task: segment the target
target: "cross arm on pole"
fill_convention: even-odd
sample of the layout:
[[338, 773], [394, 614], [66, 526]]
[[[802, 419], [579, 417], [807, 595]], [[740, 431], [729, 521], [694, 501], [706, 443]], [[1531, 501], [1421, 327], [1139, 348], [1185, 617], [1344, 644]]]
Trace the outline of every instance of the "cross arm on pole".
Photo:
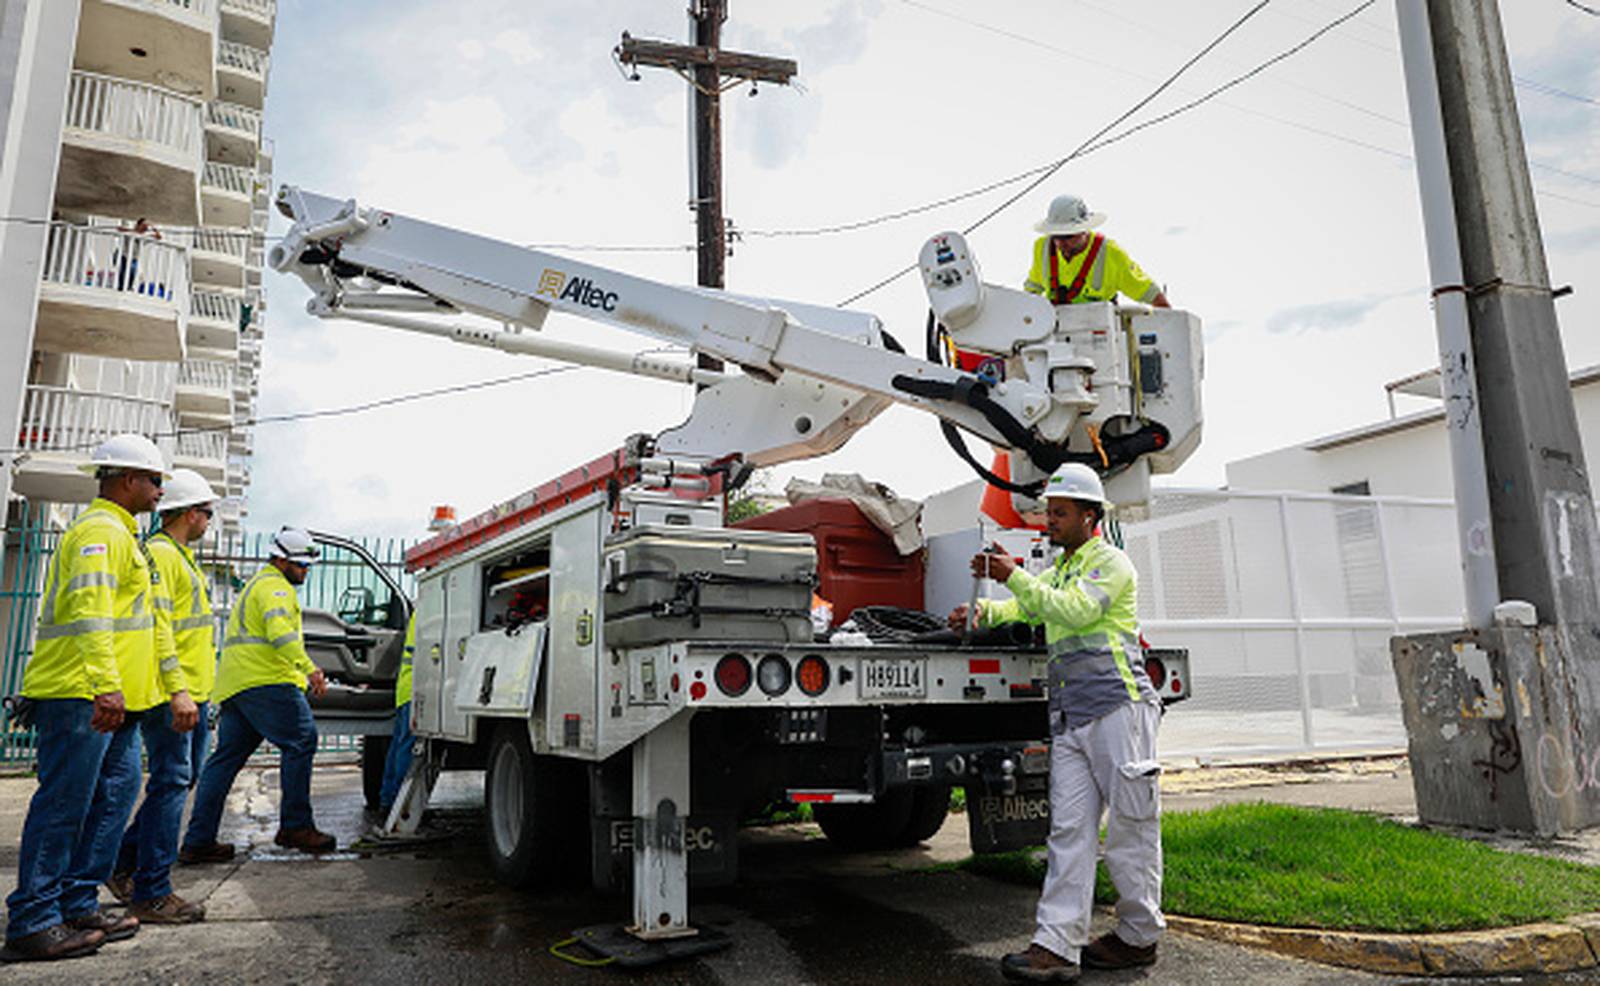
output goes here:
[[799, 71], [795, 60], [734, 51], [703, 45], [688, 45], [633, 37], [624, 31], [616, 52], [619, 61], [625, 65], [668, 68], [681, 72], [691, 72], [698, 68], [713, 67], [720, 75], [747, 81], [788, 84]]

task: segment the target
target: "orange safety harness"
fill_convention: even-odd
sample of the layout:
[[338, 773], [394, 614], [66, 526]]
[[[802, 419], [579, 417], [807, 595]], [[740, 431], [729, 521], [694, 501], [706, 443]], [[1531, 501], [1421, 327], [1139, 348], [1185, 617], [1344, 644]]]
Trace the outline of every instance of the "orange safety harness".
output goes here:
[[1070, 285], [1063, 289], [1060, 283], [1059, 268], [1060, 255], [1055, 246], [1053, 237], [1047, 238], [1046, 245], [1049, 254], [1048, 263], [1048, 280], [1049, 296], [1054, 304], [1070, 304], [1075, 301], [1083, 288], [1089, 273], [1095, 262], [1104, 239], [1103, 234], [1093, 234], [1080, 270]]

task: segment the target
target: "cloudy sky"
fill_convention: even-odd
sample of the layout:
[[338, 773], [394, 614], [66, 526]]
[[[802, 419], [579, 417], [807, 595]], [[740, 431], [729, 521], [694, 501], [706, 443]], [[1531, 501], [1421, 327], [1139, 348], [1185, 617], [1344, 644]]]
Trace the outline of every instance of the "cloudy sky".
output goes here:
[[[1383, 385], [1437, 361], [1393, 5], [1381, 0], [1306, 50], [1204, 106], [1074, 162], [970, 236], [987, 280], [1019, 286], [1028, 268], [1031, 228], [1052, 196], [1071, 190], [1111, 217], [1106, 230], [1206, 326], [1206, 441], [1166, 485], [1219, 486], [1228, 461], [1387, 416]], [[1242, 0], [1016, 0], [975, 6], [954, 0], [733, 0], [724, 45], [797, 59], [801, 85], [725, 96], [726, 212], [745, 235], [728, 263], [730, 289], [833, 305], [913, 261], [929, 234], [971, 224], [1020, 185], [911, 217], [825, 237], [760, 235], [847, 223], [939, 200], [1058, 159], [1122, 112], [1253, 4]], [[266, 124], [276, 143], [276, 180], [518, 243], [665, 247], [689, 243], [686, 84], [663, 70], [626, 82], [610, 57], [620, 34], [683, 40], [686, 29], [682, 0], [596, 0], [581, 7], [516, 0], [280, 0]], [[661, 430], [686, 416], [691, 395], [682, 387], [583, 369], [358, 414], [260, 426], [249, 520], [261, 528], [292, 521], [363, 534], [418, 534], [432, 504], [455, 504], [463, 517], [615, 447], [630, 433]], [[1571, 366], [1600, 361], [1600, 21], [1559, 0], [1514, 0], [1502, 6], [1553, 283], [1576, 288], [1558, 305]], [[542, 363], [386, 330], [306, 317], [301, 284], [268, 271], [269, 310], [260, 409], [264, 415], [328, 408], [526, 372]], [[920, 497], [970, 478], [924, 414], [888, 411], [837, 454], [779, 469], [767, 483], [830, 471], [856, 471]], [[1360, 0], [1276, 0], [1135, 120], [1175, 107], [1299, 42]], [[856, 303], [916, 346], [927, 301], [909, 275]], [[668, 282], [693, 282], [693, 253], [570, 251], [570, 256]], [[545, 330], [563, 339], [637, 350], [649, 341], [556, 316]]]

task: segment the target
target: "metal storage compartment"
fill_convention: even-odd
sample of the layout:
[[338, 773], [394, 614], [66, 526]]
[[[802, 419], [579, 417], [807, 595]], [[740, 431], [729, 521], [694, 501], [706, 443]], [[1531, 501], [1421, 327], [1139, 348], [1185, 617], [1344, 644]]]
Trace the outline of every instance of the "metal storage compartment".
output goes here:
[[834, 625], [844, 622], [858, 606], [883, 605], [918, 610], [924, 609], [925, 548], [906, 556], [899, 554], [890, 536], [873, 525], [849, 499], [819, 497], [742, 520], [734, 526], [742, 530], [765, 530], [809, 533], [815, 540], [818, 562], [818, 594], [832, 605]]
[[748, 641], [809, 642], [813, 636], [809, 610], [816, 577], [816, 553], [810, 535], [646, 524], [606, 539], [604, 572], [604, 644], [616, 648], [638, 647], [677, 640], [716, 639]]

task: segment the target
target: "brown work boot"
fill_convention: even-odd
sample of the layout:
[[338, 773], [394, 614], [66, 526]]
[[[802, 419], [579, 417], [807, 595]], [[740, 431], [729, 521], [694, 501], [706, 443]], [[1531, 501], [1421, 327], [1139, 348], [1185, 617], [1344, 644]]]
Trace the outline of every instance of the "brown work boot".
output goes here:
[[318, 830], [312, 826], [290, 829], [280, 829], [275, 836], [274, 842], [280, 846], [314, 854], [334, 851], [336, 847], [336, 837]]
[[127, 905], [132, 902], [133, 888], [133, 873], [129, 871], [115, 873], [107, 880], [105, 886], [120, 904]]
[[94, 954], [106, 938], [99, 930], [76, 930], [63, 923], [20, 938], [8, 939], [0, 953], [0, 962], [47, 961], [80, 957]]
[[1107, 933], [1085, 947], [1081, 954], [1082, 964], [1088, 968], [1107, 970], [1123, 969], [1151, 965], [1156, 961], [1156, 944], [1140, 947], [1129, 944], [1114, 933]]
[[104, 943], [109, 943], [130, 938], [138, 932], [140, 924], [139, 919], [126, 913], [116, 918], [102, 910], [97, 909], [65, 920], [65, 924], [70, 928], [76, 930], [94, 930], [104, 934]]
[[170, 893], [162, 897], [136, 902], [132, 905], [130, 912], [144, 923], [170, 925], [195, 923], [204, 920], [205, 908], [202, 904], [186, 901], [174, 893]]
[[1003, 977], [1013, 980], [1033, 982], [1071, 982], [1077, 980], [1080, 974], [1080, 967], [1036, 943], [1031, 945], [1025, 952], [1008, 954], [1001, 961]]
[[185, 865], [190, 865], [229, 862], [235, 857], [235, 847], [231, 844], [215, 843], [201, 846], [182, 846], [178, 854], [178, 863]]

